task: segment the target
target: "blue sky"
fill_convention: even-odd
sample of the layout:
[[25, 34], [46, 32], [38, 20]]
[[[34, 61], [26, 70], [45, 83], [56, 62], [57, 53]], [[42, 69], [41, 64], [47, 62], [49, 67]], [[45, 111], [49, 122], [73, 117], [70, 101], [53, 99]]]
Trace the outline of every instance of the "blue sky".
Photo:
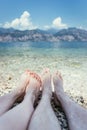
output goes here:
[[87, 29], [87, 0], [13, 0], [0, 0], [0, 26], [3, 27], [7, 28], [10, 27], [14, 27], [14, 28], [23, 30], [28, 29], [32, 29], [36, 28], [45, 29], [54, 28], [59, 29], [71, 27], [75, 27]]

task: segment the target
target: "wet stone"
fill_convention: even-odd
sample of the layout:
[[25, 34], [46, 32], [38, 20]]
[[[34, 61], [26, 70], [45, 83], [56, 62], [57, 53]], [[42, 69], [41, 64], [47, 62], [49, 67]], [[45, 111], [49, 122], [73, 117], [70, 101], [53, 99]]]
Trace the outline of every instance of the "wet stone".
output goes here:
[[13, 77], [9, 77], [8, 80], [11, 80], [12, 78]]

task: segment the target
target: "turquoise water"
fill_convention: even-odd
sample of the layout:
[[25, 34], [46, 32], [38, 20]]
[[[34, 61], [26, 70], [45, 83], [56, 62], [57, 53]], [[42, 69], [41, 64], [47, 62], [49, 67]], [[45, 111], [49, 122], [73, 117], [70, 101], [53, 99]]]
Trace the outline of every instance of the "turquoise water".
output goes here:
[[[13, 43], [0, 43], [0, 64], [1, 62], [7, 65], [12, 68], [11, 66], [15, 67], [12, 69], [19, 68], [22, 66], [24, 66], [24, 69], [29, 68], [33, 70], [37, 70], [37, 71], [45, 67], [48, 67], [53, 69], [54, 70], [55, 68], [60, 69], [62, 69], [62, 67], [70, 69], [74, 69], [75, 68], [80, 69], [78, 68], [82, 69], [82, 67], [86, 67], [87, 63], [87, 43], [85, 42], [60, 42], [56, 43], [42, 42], [17, 42]], [[16, 63], [16, 67], [15, 65]]]
[[[56, 43], [44, 42], [17, 42], [13, 43], [11, 42], [9, 43], [0, 43], [0, 79], [4, 81], [6, 81], [9, 76], [13, 77], [12, 78], [11, 83], [12, 85], [14, 81], [15, 83], [17, 78], [18, 80], [19, 75], [27, 69], [30, 69], [39, 73], [44, 69], [42, 68], [50, 68], [51, 72], [52, 73], [57, 70], [58, 70], [62, 73], [64, 80], [66, 90], [70, 90], [68, 89], [71, 88], [73, 93], [73, 88], [74, 90], [74, 91], [78, 91], [78, 87], [80, 87], [80, 89], [78, 93], [83, 92], [87, 89], [87, 66], [87, 42], [60, 42]], [[67, 85], [68, 83], [68, 87]]]

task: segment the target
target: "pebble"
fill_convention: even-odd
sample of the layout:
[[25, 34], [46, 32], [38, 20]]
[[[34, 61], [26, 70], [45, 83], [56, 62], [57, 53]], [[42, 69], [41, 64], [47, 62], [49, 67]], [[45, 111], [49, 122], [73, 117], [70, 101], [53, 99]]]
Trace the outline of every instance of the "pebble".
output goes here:
[[11, 80], [12, 78], [13, 77], [9, 77], [8, 80]]

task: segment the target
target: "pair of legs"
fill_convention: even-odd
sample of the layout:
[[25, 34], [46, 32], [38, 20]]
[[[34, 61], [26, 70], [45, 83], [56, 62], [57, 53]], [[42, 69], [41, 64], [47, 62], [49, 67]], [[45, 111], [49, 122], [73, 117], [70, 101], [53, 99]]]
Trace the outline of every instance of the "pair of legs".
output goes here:
[[[16, 89], [10, 93], [4, 96], [0, 97], [0, 130], [27, 130], [28, 125], [34, 110], [33, 106], [36, 94], [38, 94], [41, 84], [41, 83], [40, 79], [38, 75], [29, 71], [26, 71], [21, 77], [20, 83], [19, 84], [17, 88], [18, 89]], [[24, 94], [25, 93], [24, 99], [23, 100], [20, 104], [15, 107], [11, 109], [10, 109], [14, 103], [18, 98]]]
[[[41, 102], [38, 108], [37, 108], [35, 113], [34, 113], [36, 120], [33, 119], [33, 117], [30, 124], [30, 120], [34, 111], [33, 104], [34, 104], [35, 96], [38, 92], [40, 89], [40, 81], [39, 77], [35, 74], [33, 72], [33, 78], [31, 75], [29, 78], [29, 73], [27, 72], [23, 75], [22, 76], [19, 87], [14, 91], [9, 94], [6, 95], [1, 97], [1, 101], [0, 122], [0, 129], [3, 130], [19, 130], [42, 129], [53, 130], [54, 128], [60, 130], [60, 126], [54, 113], [51, 107], [50, 101], [52, 93], [51, 88], [51, 77], [49, 73], [45, 71], [43, 75], [43, 94]], [[23, 101], [19, 105], [15, 107], [10, 110], [9, 110], [12, 106], [15, 101], [20, 95], [24, 93], [24, 92], [26, 88], [26, 93]], [[44, 116], [45, 111], [45, 107], [47, 107], [46, 112], [46, 113]], [[47, 124], [45, 124], [48, 120], [49, 118], [49, 122]], [[42, 118], [40, 122], [40, 120], [41, 116]], [[49, 90], [50, 88], [50, 92]], [[36, 112], [36, 116], [35, 114]], [[47, 117], [46, 115], [47, 113]], [[51, 115], [51, 119], [50, 117]], [[34, 123], [34, 127], [33, 125]], [[48, 103], [45, 103], [46, 102]], [[46, 125], [46, 128], [45, 126]]]
[[45, 72], [43, 80], [43, 91], [42, 98], [33, 115], [32, 116], [32, 117], [28, 130], [40, 130], [38, 129], [43, 130], [61, 130], [59, 123], [53, 111], [51, 106], [50, 101], [52, 94], [52, 92], [51, 87], [52, 89], [51, 82], [51, 78], [53, 81], [54, 85], [54, 89], [57, 97], [60, 102], [65, 113], [68, 120], [69, 128], [71, 130], [87, 130], [87, 110], [82, 107], [73, 101], [64, 93], [63, 86], [63, 80], [61, 74], [58, 72], [55, 73], [52, 79], [50, 72], [49, 74], [49, 71], [47, 71], [47, 73]]
[[[43, 81], [43, 91], [42, 98], [40, 102], [35, 111], [34, 110], [33, 105], [35, 98], [35, 96], [38, 92], [40, 88], [40, 81], [37, 75], [35, 74], [32, 75], [34, 76], [28, 76], [30, 75], [29, 72], [23, 75], [20, 83], [20, 87], [16, 90], [7, 95], [0, 98], [0, 129], [3, 130], [40, 130], [61, 130], [59, 123], [53, 111], [51, 106], [50, 101], [52, 95], [51, 84], [51, 75], [49, 71], [45, 71], [45, 72], [42, 79]], [[63, 83], [61, 75], [58, 73], [56, 73], [53, 77], [53, 81], [55, 89], [55, 94], [56, 92], [57, 97], [61, 104], [64, 110], [67, 117], [70, 129], [71, 130], [87, 130], [87, 110], [86, 110], [77, 104], [68, 97], [64, 92], [63, 87]], [[25, 92], [26, 89], [26, 95], [25, 93], [24, 100], [19, 105], [10, 110], [9, 109], [18, 97]], [[30, 120], [31, 118], [31, 122]]]

